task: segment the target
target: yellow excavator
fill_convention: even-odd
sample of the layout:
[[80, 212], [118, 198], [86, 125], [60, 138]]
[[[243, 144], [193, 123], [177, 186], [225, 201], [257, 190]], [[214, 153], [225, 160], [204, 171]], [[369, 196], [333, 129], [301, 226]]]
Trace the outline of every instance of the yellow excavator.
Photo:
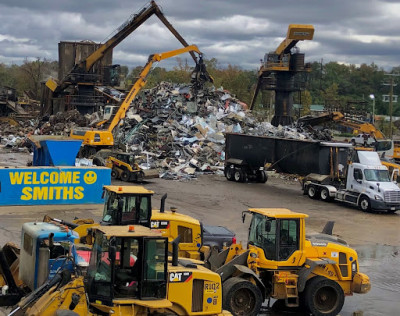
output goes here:
[[75, 129], [71, 131], [71, 138], [82, 140], [83, 152], [81, 152], [81, 156], [86, 157], [93, 155], [100, 149], [109, 148], [114, 145], [114, 139], [113, 132], [116, 127], [120, 124], [121, 120], [125, 118], [126, 113], [132, 102], [139, 92], [146, 85], [146, 79], [154, 62], [158, 62], [187, 52], [195, 52], [200, 56], [192, 75], [192, 83], [196, 85], [208, 81], [212, 81], [212, 79], [208, 74], [202, 59], [202, 54], [196, 45], [192, 45], [184, 48], [171, 51], [150, 55], [147, 63], [139, 75], [139, 77], [120, 106], [117, 112], [106, 130], [86, 129]]
[[188, 261], [178, 259], [177, 246], [178, 240], [174, 243], [172, 259], [168, 259], [168, 240], [158, 232], [145, 227], [129, 225], [131, 226], [105, 226], [93, 228], [94, 244], [91, 252], [89, 266], [84, 271], [76, 265], [76, 272], [72, 273], [66, 270], [62, 270], [36, 290], [21, 300], [9, 315], [45, 316], [100, 315], [138, 316], [143, 315], [204, 315], [227, 316], [232, 314], [222, 310], [222, 289], [220, 276], [204, 267]]

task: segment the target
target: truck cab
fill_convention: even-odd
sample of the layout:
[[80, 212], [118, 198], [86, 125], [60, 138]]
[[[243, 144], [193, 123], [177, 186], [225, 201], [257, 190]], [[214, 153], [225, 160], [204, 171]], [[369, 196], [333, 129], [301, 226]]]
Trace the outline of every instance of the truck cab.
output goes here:
[[29, 222], [23, 224], [22, 229], [19, 270], [19, 279], [32, 290], [36, 289], [49, 279], [53, 277], [57, 270], [62, 266], [72, 271], [73, 267], [72, 262], [66, 259], [68, 256], [72, 256], [76, 262], [85, 265], [84, 260], [78, 256], [77, 252], [74, 246], [74, 241], [79, 239], [78, 234], [72, 231], [65, 226], [53, 223], [37, 222]]
[[348, 166], [346, 186], [346, 191], [362, 194], [359, 198], [359, 203], [362, 210], [368, 210], [372, 209], [379, 210], [390, 210], [394, 211], [400, 208], [400, 190], [396, 182], [394, 183], [387, 167], [382, 164], [376, 152], [362, 151], [358, 151], [357, 154], [358, 159]]
[[338, 162], [332, 165], [332, 170], [331, 175], [325, 175], [311, 174], [306, 177], [303, 182], [303, 192], [313, 199], [319, 199], [326, 201], [334, 200], [347, 203], [358, 207], [365, 212], [373, 210], [384, 210], [390, 213], [395, 212], [400, 209], [400, 189], [392, 174], [391, 176], [387, 167], [383, 165], [377, 152], [365, 150], [357, 150], [353, 152], [350, 162], [344, 163]]

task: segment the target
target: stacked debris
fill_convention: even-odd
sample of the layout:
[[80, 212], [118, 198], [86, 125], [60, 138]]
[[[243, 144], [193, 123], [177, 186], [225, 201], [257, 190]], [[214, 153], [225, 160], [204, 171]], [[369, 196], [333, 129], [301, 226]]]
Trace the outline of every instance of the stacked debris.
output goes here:
[[60, 112], [47, 118], [41, 121], [38, 128], [39, 130], [35, 134], [44, 135], [59, 135], [68, 136], [72, 128], [76, 126], [84, 127], [89, 125], [90, 119], [90, 115], [83, 116], [77, 109], [64, 112]]
[[145, 152], [146, 166], [156, 167], [162, 170], [160, 174], [161, 178], [186, 180], [195, 177], [197, 173], [218, 172], [222, 173], [224, 161], [224, 132], [242, 133], [254, 135], [262, 135], [298, 139], [315, 139], [315, 135], [295, 127], [275, 127], [266, 122], [258, 122], [247, 110], [247, 105], [234, 97], [227, 90], [210, 88], [201, 90], [194, 97], [188, 86], [162, 82], [158, 86], [144, 91], [140, 96], [136, 98], [131, 109], [127, 114], [124, 125], [116, 135], [116, 141], [126, 145], [126, 149], [139, 155]]

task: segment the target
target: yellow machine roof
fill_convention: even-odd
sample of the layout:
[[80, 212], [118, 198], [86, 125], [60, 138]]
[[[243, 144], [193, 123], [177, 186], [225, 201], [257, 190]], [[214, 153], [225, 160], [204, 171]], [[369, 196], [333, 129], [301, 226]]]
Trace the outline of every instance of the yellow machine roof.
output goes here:
[[165, 220], [165, 221], [169, 220], [185, 222], [191, 224], [198, 225], [200, 224], [198, 220], [190, 216], [180, 213], [167, 210], [166, 209], [164, 213], [162, 213], [158, 210], [152, 210], [152, 213], [151, 220]]
[[114, 192], [118, 194], [154, 194], [154, 192], [150, 190], [148, 190], [142, 186], [122, 185], [124, 186], [112, 185], [107, 185], [103, 187], [106, 189], [106, 190]]
[[269, 217], [278, 218], [307, 218], [308, 216], [307, 214], [301, 213], [297, 213], [285, 208], [249, 208], [251, 209], [247, 209], [251, 212], [258, 213], [265, 216]]
[[[126, 225], [124, 226], [98, 226], [93, 228], [102, 232], [108, 237], [116, 236], [117, 237], [162, 237], [162, 233], [156, 230], [151, 230], [150, 228], [138, 225]], [[130, 226], [134, 226], [134, 231], [129, 231]]]

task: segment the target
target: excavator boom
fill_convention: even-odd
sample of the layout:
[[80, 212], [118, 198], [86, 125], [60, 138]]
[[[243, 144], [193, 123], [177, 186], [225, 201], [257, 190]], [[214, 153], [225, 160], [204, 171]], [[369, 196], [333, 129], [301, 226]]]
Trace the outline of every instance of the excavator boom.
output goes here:
[[[151, 1], [148, 6], [143, 8], [138, 14], [133, 15], [130, 19], [120, 26], [117, 33], [108, 40], [98, 49], [90, 55], [84, 60], [78, 66], [83, 69], [83, 67], [87, 73], [95, 63], [99, 60], [109, 51], [115, 47], [134, 31], [142, 24], [154, 14], [158, 17], [161, 21], [181, 43], [185, 47], [190, 46], [172, 25], [168, 21], [155, 1]], [[194, 61], [197, 62], [196, 56], [192, 51], [190, 53]]]
[[171, 51], [150, 55], [147, 63], [144, 67], [137, 80], [132, 87], [112, 120], [107, 130], [71, 130], [71, 138], [78, 139], [82, 139], [84, 146], [90, 146], [90, 149], [88, 153], [84, 152], [83, 156], [88, 156], [95, 154], [96, 150], [114, 145], [114, 141], [113, 132], [115, 128], [125, 116], [130, 105], [141, 89], [145, 86], [147, 77], [153, 64], [172, 57], [188, 52], [196, 53], [199, 55], [199, 59], [197, 63], [194, 71], [192, 74], [192, 79], [193, 87], [197, 88], [202, 85], [205, 81], [212, 81], [212, 79], [207, 72], [204, 63], [203, 65], [202, 54], [196, 45], [192, 45], [190, 46]]

